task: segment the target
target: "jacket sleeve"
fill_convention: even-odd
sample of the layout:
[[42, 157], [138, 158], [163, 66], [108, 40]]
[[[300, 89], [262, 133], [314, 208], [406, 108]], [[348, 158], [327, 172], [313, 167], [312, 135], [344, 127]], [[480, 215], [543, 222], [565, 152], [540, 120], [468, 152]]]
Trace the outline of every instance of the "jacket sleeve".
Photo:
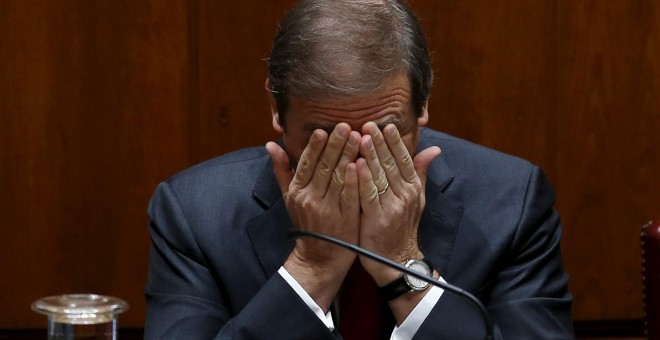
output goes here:
[[[486, 292], [478, 292], [495, 324], [494, 334], [496, 339], [574, 339], [571, 312], [572, 297], [568, 290], [568, 277], [563, 268], [560, 251], [561, 224], [558, 213], [553, 208], [555, 197], [553, 190], [541, 170], [535, 166], [530, 176], [515, 234], [509, 248], [504, 252], [504, 256], [498, 260]], [[476, 307], [461, 298], [445, 292], [431, 313], [414, 338], [484, 339], [485, 327]]]
[[145, 289], [146, 303], [145, 339], [303, 339], [307, 338], [328, 339], [336, 338], [308, 307], [279, 274], [273, 275], [240, 311], [233, 311], [226, 295], [235, 293], [225, 291], [223, 284], [212, 271], [197, 243], [174, 191], [168, 183], [162, 183], [157, 189], [149, 205], [151, 243], [148, 281]]

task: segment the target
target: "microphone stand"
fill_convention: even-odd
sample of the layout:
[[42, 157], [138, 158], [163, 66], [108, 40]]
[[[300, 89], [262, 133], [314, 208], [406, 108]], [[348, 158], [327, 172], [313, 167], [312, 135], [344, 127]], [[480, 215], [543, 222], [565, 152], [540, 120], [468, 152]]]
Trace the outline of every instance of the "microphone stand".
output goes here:
[[297, 229], [292, 229], [288, 232], [288, 236], [293, 238], [306, 237], [310, 237], [326, 241], [350, 250], [370, 259], [427, 282], [468, 300], [478, 308], [482, 316], [486, 330], [486, 339], [490, 340], [494, 339], [493, 334], [493, 322], [488, 312], [483, 304], [472, 294], [460, 288], [453, 285], [436, 280], [432, 277], [419, 273], [391, 260], [350, 243], [322, 234], [314, 232]]

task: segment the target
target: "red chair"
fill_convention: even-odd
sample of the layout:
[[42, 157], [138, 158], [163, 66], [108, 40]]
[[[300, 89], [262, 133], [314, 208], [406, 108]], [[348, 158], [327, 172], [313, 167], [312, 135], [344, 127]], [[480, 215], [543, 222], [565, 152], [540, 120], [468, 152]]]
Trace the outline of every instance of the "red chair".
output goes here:
[[644, 289], [644, 299], [646, 316], [645, 321], [646, 334], [649, 340], [660, 340], [660, 220], [648, 222], [642, 229], [641, 237], [642, 255], [642, 274]]

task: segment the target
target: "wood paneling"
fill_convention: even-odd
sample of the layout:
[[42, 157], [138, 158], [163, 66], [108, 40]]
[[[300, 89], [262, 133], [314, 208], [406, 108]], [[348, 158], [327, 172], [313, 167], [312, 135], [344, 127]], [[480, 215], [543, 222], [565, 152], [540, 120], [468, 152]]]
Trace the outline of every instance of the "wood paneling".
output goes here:
[[555, 36], [554, 4], [550, 1], [531, 2], [523, 0], [503, 1], [414, 1], [413, 6], [421, 19], [427, 33], [435, 69], [435, 84], [430, 102], [430, 126], [442, 131], [532, 160], [547, 167], [552, 165], [555, 124], [554, 116], [555, 110]]
[[567, 259], [566, 266], [572, 277], [571, 287], [576, 297], [575, 316], [582, 319], [618, 319], [642, 316], [640, 238], [641, 225], [660, 214], [660, 133], [660, 53], [659, 37], [660, 3], [656, 1], [558, 1], [558, 55], [557, 119], [559, 123], [557, 132], [556, 169], [554, 176], [565, 226], [564, 253]]
[[0, 164], [1, 202], [0, 255], [2, 259], [0, 287], [0, 327], [32, 327], [45, 325], [45, 318], [30, 311], [31, 302], [41, 296], [73, 292], [91, 292], [121, 296], [131, 304], [132, 310], [122, 316], [122, 326], [141, 326], [144, 312], [142, 290], [146, 277], [148, 240], [145, 211], [149, 197], [158, 181], [189, 164], [187, 125], [187, 77], [188, 67], [186, 1], [2, 1], [0, 11], [2, 46], [0, 53], [1, 94], [0, 106], [3, 122], [0, 126], [1, 145]]
[[[87, 291], [120, 296], [131, 302], [132, 310], [122, 316], [121, 326], [141, 327], [144, 309], [142, 288], [145, 283], [149, 241], [146, 229], [146, 204], [157, 182], [194, 163], [245, 146], [261, 145], [276, 137], [271, 127], [267, 97], [263, 88], [268, 54], [277, 21], [294, 0], [231, 2], [199, 0], [41, 1], [0, 0], [0, 242], [0, 307], [0, 328], [44, 327], [45, 319], [28, 310], [31, 302], [42, 295]], [[490, 1], [410, 0], [427, 31], [437, 76], [430, 105], [431, 127], [534, 161], [546, 170], [558, 193], [558, 207], [564, 223], [563, 249], [575, 299], [575, 317], [582, 320], [635, 319], [642, 317], [638, 228], [649, 218], [657, 218], [660, 199], [660, 136], [659, 89], [660, 75], [659, 36], [660, 4], [652, 0], [604, 0]]]
[[263, 145], [268, 141], [278, 137], [272, 127], [268, 97], [264, 88], [267, 69], [267, 60], [278, 21], [294, 1], [288, 0], [263, 2], [232, 2], [200, 1], [198, 10], [199, 78], [199, 149], [200, 159], [205, 159], [243, 147]]

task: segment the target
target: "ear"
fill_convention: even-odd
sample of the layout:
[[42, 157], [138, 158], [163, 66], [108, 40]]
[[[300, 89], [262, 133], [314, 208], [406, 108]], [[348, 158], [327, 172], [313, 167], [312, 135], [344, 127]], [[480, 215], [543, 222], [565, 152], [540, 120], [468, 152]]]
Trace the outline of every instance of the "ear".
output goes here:
[[428, 114], [428, 101], [424, 104], [421, 115], [418, 118], [418, 126], [423, 127], [424, 125], [425, 127], [428, 122], [429, 117]]
[[267, 95], [269, 99], [272, 118], [272, 124], [274, 129], [277, 133], [282, 134], [284, 130], [280, 122], [279, 115], [274, 97], [271, 92], [270, 87], [269, 79], [267, 78], [265, 82], [265, 88]]

